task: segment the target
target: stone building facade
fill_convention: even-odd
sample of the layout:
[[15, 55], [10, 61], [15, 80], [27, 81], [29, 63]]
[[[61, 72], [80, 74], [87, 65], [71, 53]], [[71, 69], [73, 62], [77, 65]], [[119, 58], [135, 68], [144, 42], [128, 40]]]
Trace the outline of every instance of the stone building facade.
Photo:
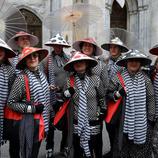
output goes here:
[[[26, 20], [28, 24], [28, 31], [36, 35], [40, 38], [40, 46], [44, 46], [44, 44], [52, 35], [52, 30], [47, 29], [44, 23], [44, 20], [47, 14], [51, 12], [61, 8], [65, 6], [71, 5], [78, 2], [91, 4], [97, 6], [101, 8], [103, 12], [103, 16], [98, 20], [97, 24], [91, 25], [86, 28], [86, 36], [91, 36], [95, 37], [98, 41], [102, 42], [105, 38], [101, 36], [101, 30], [108, 29], [111, 27], [120, 27], [126, 29], [135, 33], [141, 41], [143, 46], [147, 52], [149, 48], [158, 43], [158, 25], [157, 21], [158, 15], [158, 9], [157, 11], [158, 1], [156, 0], [126, 0], [124, 8], [121, 8], [115, 0], [25, 0], [21, 1], [17, 0], [7, 0], [21, 10], [22, 14], [26, 17]], [[58, 31], [61, 32], [72, 42], [72, 34], [70, 34], [64, 30]], [[80, 31], [80, 38], [82, 37], [82, 33]], [[85, 31], [84, 34], [85, 37]]]

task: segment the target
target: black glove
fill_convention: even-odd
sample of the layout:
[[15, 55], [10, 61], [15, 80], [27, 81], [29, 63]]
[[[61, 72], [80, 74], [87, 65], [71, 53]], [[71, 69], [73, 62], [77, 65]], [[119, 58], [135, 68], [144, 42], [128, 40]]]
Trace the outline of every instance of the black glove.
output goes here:
[[44, 105], [42, 103], [38, 103], [40, 104], [35, 105], [35, 113], [40, 114], [42, 113], [44, 109]]
[[126, 92], [125, 92], [124, 88], [121, 88], [119, 91], [119, 92], [122, 97], [125, 96], [126, 96]]
[[107, 112], [106, 109], [101, 108], [100, 111], [99, 120], [103, 121], [105, 119], [106, 113]]
[[68, 89], [64, 91], [64, 94], [63, 94], [65, 98], [68, 98], [72, 97], [75, 92], [74, 88], [73, 87], [69, 87]]
[[121, 88], [120, 90], [115, 93], [115, 95], [116, 99], [121, 98], [119, 97], [123, 96], [121, 97], [126, 96], [126, 92], [125, 92], [124, 88]]
[[155, 124], [155, 121], [148, 120], [148, 123], [151, 128], [154, 128]]

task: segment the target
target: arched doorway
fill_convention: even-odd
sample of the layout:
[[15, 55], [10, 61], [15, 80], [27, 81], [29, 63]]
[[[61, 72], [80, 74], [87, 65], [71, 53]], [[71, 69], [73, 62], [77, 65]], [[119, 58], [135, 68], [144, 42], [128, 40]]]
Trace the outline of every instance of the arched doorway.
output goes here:
[[117, 0], [114, 0], [112, 7], [112, 11], [110, 17], [111, 21], [110, 19], [110, 27], [112, 28], [116, 28], [116, 27], [120, 28], [127, 29], [127, 9], [126, 4], [122, 9], [120, 6], [116, 1]]
[[42, 22], [35, 14], [30, 11], [26, 9], [20, 9], [21, 12], [25, 18], [27, 24], [27, 28], [28, 32], [38, 37], [39, 39], [39, 45], [38, 43], [37, 47], [42, 47]]

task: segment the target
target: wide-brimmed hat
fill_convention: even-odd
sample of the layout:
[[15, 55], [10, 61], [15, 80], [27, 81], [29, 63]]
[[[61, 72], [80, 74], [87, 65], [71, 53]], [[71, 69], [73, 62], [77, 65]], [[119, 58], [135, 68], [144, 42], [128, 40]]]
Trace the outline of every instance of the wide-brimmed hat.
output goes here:
[[81, 45], [83, 43], [88, 43], [93, 44], [95, 48], [96, 48], [95, 53], [94, 55], [98, 56], [102, 54], [103, 53], [102, 49], [98, 46], [94, 38], [86, 38], [81, 40], [80, 40], [73, 43], [73, 48], [76, 50], [81, 52], [82, 51], [81, 48], [82, 50]]
[[18, 62], [16, 66], [17, 69], [24, 69], [24, 67], [25, 61], [24, 61], [26, 57], [33, 53], [35, 53], [35, 52], [39, 54], [39, 62], [41, 62], [48, 54], [48, 50], [40, 48], [31, 47], [27, 47], [22, 50], [22, 54], [21, 54]]
[[64, 69], [64, 70], [69, 71], [74, 71], [73, 68], [73, 64], [78, 61], [85, 61], [89, 63], [89, 67], [95, 67], [98, 63], [96, 59], [95, 61], [95, 59], [88, 56], [78, 51], [76, 51], [69, 61], [65, 64]]
[[150, 53], [154, 55], [157, 55], [158, 57], [158, 44], [156, 45], [148, 51], [150, 52]]
[[108, 51], [110, 50], [110, 46], [111, 44], [119, 46], [121, 49], [122, 54], [124, 52], [130, 51], [129, 50], [118, 37], [113, 38], [115, 39], [111, 39], [109, 43], [105, 43], [101, 45], [102, 48]]
[[56, 35], [49, 40], [49, 41], [44, 44], [47, 46], [58, 45], [62, 45], [62, 46], [67, 48], [70, 47], [71, 47], [69, 43], [59, 34]]
[[0, 48], [2, 48], [6, 51], [5, 52], [7, 58], [11, 58], [17, 55], [15, 53], [6, 43], [6, 42], [1, 39], [0, 40]]
[[29, 36], [30, 40], [30, 46], [36, 46], [39, 42], [39, 41], [38, 37], [35, 36], [26, 32], [22, 31], [18, 32], [12, 37], [12, 38], [8, 40], [8, 44], [12, 49], [17, 50], [18, 48], [18, 44], [17, 46], [16, 40], [18, 37], [25, 36]]
[[133, 59], [139, 59], [141, 63], [141, 66], [143, 66], [151, 64], [152, 60], [151, 62], [151, 58], [150, 60], [146, 55], [141, 52], [137, 50], [130, 50], [125, 54], [123, 55], [121, 59], [116, 62], [117, 65], [121, 66], [126, 67], [128, 60]]

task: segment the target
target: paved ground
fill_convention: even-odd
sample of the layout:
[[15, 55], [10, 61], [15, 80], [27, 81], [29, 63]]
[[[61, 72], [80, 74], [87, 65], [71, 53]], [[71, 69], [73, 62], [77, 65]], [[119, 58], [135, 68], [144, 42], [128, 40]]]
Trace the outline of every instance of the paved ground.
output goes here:
[[[61, 133], [60, 131], [56, 131], [55, 134], [55, 152], [59, 152], [59, 146], [61, 139]], [[1, 149], [1, 151], [0, 158], [9, 158], [8, 151], [8, 143], [4, 145], [3, 145]], [[106, 153], [108, 151], [110, 147], [109, 145], [109, 141], [107, 133], [104, 127], [104, 136], [103, 134], [104, 138], [104, 148]], [[45, 152], [46, 154], [45, 147], [45, 141], [43, 141], [43, 142], [40, 149], [39, 158], [45, 158]]]

